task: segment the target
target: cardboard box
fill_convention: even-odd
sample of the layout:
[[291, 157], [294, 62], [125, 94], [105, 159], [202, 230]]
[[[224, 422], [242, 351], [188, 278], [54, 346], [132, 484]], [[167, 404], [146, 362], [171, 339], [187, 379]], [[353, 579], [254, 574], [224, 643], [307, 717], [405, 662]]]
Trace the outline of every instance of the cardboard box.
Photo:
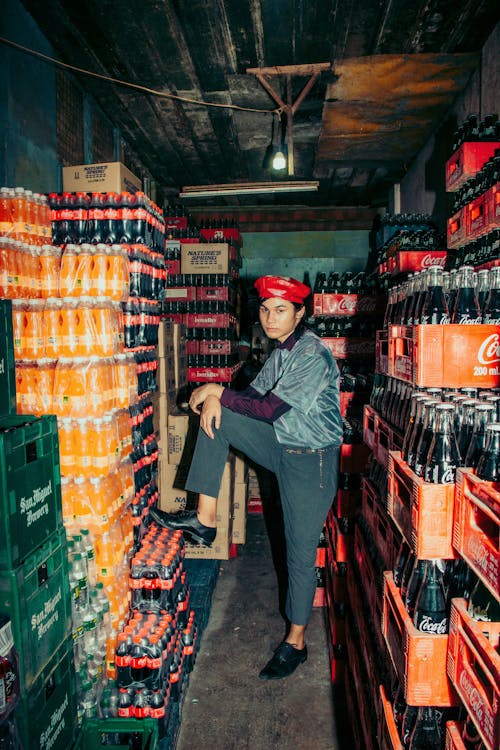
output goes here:
[[197, 273], [201, 274], [222, 273], [229, 274], [231, 249], [229, 243], [190, 243], [181, 245], [181, 274]]
[[235, 482], [234, 488], [233, 499], [232, 537], [232, 544], [244, 544], [246, 540], [246, 513], [247, 491], [247, 484]]
[[142, 190], [142, 181], [120, 162], [109, 162], [105, 163], [88, 164], [63, 167], [63, 192], [127, 192], [134, 193]]
[[217, 532], [216, 537], [211, 547], [198, 546], [186, 544], [186, 557], [200, 559], [229, 559], [232, 542], [232, 531], [233, 521], [232, 514], [234, 483], [234, 462], [230, 459], [226, 464], [218, 497], [216, 518], [217, 526]]
[[231, 454], [234, 455], [234, 464], [235, 484], [246, 484], [248, 476], [248, 466], [242, 454]]
[[168, 462], [172, 464], [179, 464], [181, 460], [186, 444], [189, 425], [189, 415], [173, 415], [169, 414], [167, 424], [167, 448]]
[[159, 462], [158, 482], [159, 498], [158, 505], [161, 510], [168, 512], [177, 512], [185, 509], [187, 504], [187, 491], [173, 486], [178, 483], [179, 477], [179, 466], [174, 464], [170, 464], [162, 457]]

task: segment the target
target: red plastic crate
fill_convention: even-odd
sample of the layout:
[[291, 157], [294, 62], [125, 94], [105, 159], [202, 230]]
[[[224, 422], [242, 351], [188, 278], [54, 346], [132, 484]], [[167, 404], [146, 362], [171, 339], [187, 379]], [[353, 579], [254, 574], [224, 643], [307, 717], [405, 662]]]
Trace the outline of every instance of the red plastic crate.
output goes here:
[[452, 192], [458, 190], [469, 178], [474, 176], [494, 154], [496, 149], [500, 146], [500, 142], [491, 142], [483, 141], [481, 142], [464, 142], [446, 162], [446, 190]]
[[316, 558], [315, 567], [319, 567], [324, 568], [326, 565], [326, 548], [324, 547], [318, 547], [316, 553]]
[[338, 523], [338, 521], [333, 514], [329, 514], [327, 521], [327, 527], [329, 534], [331, 545], [335, 560], [338, 563], [346, 563], [349, 561], [352, 554], [353, 544], [353, 534], [345, 534], [341, 532]]
[[230, 287], [226, 286], [200, 286], [196, 288], [196, 299], [199, 301], [229, 301], [230, 297]]
[[448, 641], [448, 635], [438, 635], [421, 633], [414, 625], [405, 608], [398, 589], [395, 584], [391, 572], [384, 572], [384, 590], [382, 624], [382, 630], [393, 665], [404, 688], [405, 701], [410, 705], [419, 706], [431, 705], [436, 707], [457, 705], [458, 698], [446, 673], [446, 665]]
[[394, 276], [404, 273], [421, 271], [431, 267], [439, 267], [444, 268], [447, 255], [447, 250], [421, 250], [403, 251], [399, 250], [387, 260], [388, 271]]
[[365, 405], [363, 413], [363, 439], [365, 444], [371, 451], [375, 452], [376, 442], [376, 424], [378, 417], [378, 413], [371, 405]]
[[388, 464], [388, 513], [419, 559], [430, 559], [434, 558], [451, 559], [457, 556], [452, 543], [455, 484], [434, 484], [426, 482], [416, 475], [408, 466], [399, 452], [390, 452]]
[[169, 302], [186, 301], [194, 301], [196, 298], [196, 287], [192, 286], [187, 286], [183, 287], [167, 287], [165, 290], [165, 301]]
[[489, 641], [482, 632], [482, 626], [487, 625], [496, 631], [496, 644], [500, 633], [500, 623], [481, 623], [468, 616], [465, 599], [453, 599], [451, 608], [447, 666], [448, 676], [455, 686], [459, 696], [488, 750], [497, 750], [500, 746], [500, 656], [493, 645], [495, 641]]
[[375, 342], [371, 339], [348, 337], [322, 337], [322, 341], [328, 348], [336, 359], [345, 359], [351, 357], [373, 357], [375, 353]]
[[493, 229], [500, 226], [500, 184], [496, 184], [487, 192], [487, 199], [489, 206], [489, 216], [490, 228]]
[[201, 355], [231, 355], [235, 350], [235, 346], [234, 342], [228, 339], [215, 341], [211, 340], [201, 339], [203, 340], [190, 342], [191, 343], [197, 344], [197, 352]]
[[462, 739], [462, 735], [464, 723], [451, 721], [446, 723], [446, 727], [445, 750], [467, 750]]
[[[357, 640], [354, 640], [352, 628], [348, 628], [346, 642], [348, 658], [349, 672], [352, 678], [358, 699], [359, 709], [358, 714], [363, 742], [360, 746], [365, 750], [378, 750], [376, 727], [371, 726], [370, 717], [372, 713], [368, 704], [371, 698], [377, 708], [379, 706], [377, 685], [372, 686], [367, 678], [366, 673], [360, 660], [360, 651]], [[369, 692], [373, 689], [373, 693]]]
[[381, 721], [379, 729], [379, 744], [380, 750], [403, 750], [403, 748], [398, 732], [394, 717], [392, 705], [387, 696], [384, 686], [380, 684], [381, 716]]
[[455, 249], [459, 248], [465, 244], [467, 240], [467, 227], [468, 205], [465, 205], [450, 217], [447, 220], [447, 245], [448, 249]]
[[366, 392], [359, 391], [351, 392], [340, 391], [340, 412], [342, 417], [346, 417], [348, 410], [361, 410], [364, 405], [368, 402], [370, 394]]
[[243, 363], [239, 363], [230, 367], [187, 367], [187, 378], [188, 382], [231, 382], [237, 372], [241, 367]]
[[[383, 583], [383, 571], [377, 569], [372, 560], [365, 541], [363, 534], [357, 525], [354, 534], [354, 546], [353, 555], [360, 575], [360, 579], [363, 583], [364, 596], [368, 605], [368, 609], [376, 626], [381, 627]], [[350, 596], [351, 609], [353, 609], [353, 603]], [[362, 612], [357, 612], [358, 616], [362, 616]], [[353, 577], [348, 575], [348, 579], [352, 580]]]
[[202, 328], [229, 328], [235, 326], [236, 322], [235, 316], [230, 313], [199, 313], [187, 313], [185, 316], [187, 327]]
[[489, 228], [488, 203], [484, 193], [473, 200], [469, 205], [467, 213], [467, 241], [472, 240], [490, 231]]
[[180, 260], [169, 259], [165, 259], [165, 263], [166, 275], [175, 275], [180, 274]]
[[439, 325], [390, 326], [390, 375], [397, 378], [421, 387], [461, 388], [465, 387], [494, 388], [500, 384], [500, 333], [496, 325], [454, 325]]
[[347, 576], [340, 573], [339, 566], [334, 556], [332, 548], [328, 546], [327, 551], [327, 564], [325, 570], [325, 588], [328, 601], [342, 603], [346, 602], [347, 592]]
[[360, 634], [359, 647], [371, 686], [381, 683], [380, 666], [381, 661], [386, 662], [386, 648], [381, 629], [381, 611], [382, 601], [380, 600], [377, 610], [374, 614], [368, 607], [367, 599], [364, 595], [365, 590], [361, 578], [361, 574], [353, 563], [353, 574], [349, 573], [347, 578], [348, 584], [347, 590], [349, 603], [349, 610], [347, 622], [347, 628], [352, 627], [351, 618], [355, 621]]
[[375, 371], [382, 374], [388, 374], [389, 370], [389, 331], [385, 329], [376, 332], [375, 356], [376, 360]]
[[353, 473], [358, 474], [363, 472], [366, 466], [370, 453], [370, 448], [364, 444], [342, 444], [340, 454], [340, 473]]
[[387, 468], [389, 451], [399, 451], [403, 443], [403, 436], [401, 432], [392, 426], [380, 416], [378, 416], [375, 425], [375, 446], [374, 453], [378, 463]]
[[335, 510], [337, 517], [342, 518], [353, 518], [357, 512], [361, 505], [361, 494], [360, 490], [346, 490], [338, 489], [334, 502]]
[[166, 230], [171, 229], [186, 229], [188, 225], [188, 216], [182, 216], [178, 217], [176, 216], [165, 216], [165, 226]]
[[225, 227], [223, 228], [206, 228], [200, 229], [200, 238], [214, 242], [223, 242], [230, 239], [234, 241], [237, 244], [242, 245], [242, 238], [239, 229], [232, 227]]
[[342, 316], [350, 316], [361, 313], [370, 314], [378, 311], [383, 312], [384, 308], [384, 304], [381, 298], [373, 296], [353, 294], [335, 293], [313, 294], [313, 315], [319, 315]]
[[453, 546], [494, 596], [498, 597], [500, 588], [500, 485], [484, 481], [475, 476], [472, 470], [460, 468], [457, 473], [454, 522], [453, 523]]
[[261, 498], [255, 497], [249, 497], [247, 504], [247, 513], [262, 514], [263, 510], [262, 502]]

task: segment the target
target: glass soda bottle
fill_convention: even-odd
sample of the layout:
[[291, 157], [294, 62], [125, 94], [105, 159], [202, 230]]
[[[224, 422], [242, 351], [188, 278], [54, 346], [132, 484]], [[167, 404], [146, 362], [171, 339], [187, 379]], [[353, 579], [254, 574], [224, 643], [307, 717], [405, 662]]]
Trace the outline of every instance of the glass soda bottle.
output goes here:
[[417, 598], [423, 581], [425, 576], [428, 560], [416, 559], [408, 585], [405, 600], [405, 606], [409, 616], [413, 618]]
[[424, 481], [438, 484], [455, 484], [456, 470], [460, 463], [460, 455], [455, 433], [453, 427], [453, 419], [454, 409], [453, 405], [446, 402], [436, 404], [436, 421], [435, 432], [432, 439], [424, 471]]
[[471, 266], [461, 266], [458, 271], [457, 294], [455, 300], [452, 317], [452, 323], [457, 324], [480, 324], [482, 319], [475, 287], [474, 268]]
[[500, 267], [494, 267], [489, 272], [489, 291], [485, 300], [484, 309], [483, 323], [491, 325], [500, 325]]
[[479, 457], [485, 446], [486, 428], [488, 424], [495, 421], [495, 405], [486, 402], [484, 403], [478, 403], [475, 408], [473, 430], [463, 465], [467, 467], [476, 468]]
[[467, 399], [462, 402], [460, 412], [459, 423], [459, 427], [457, 435], [457, 441], [461, 459], [461, 465], [464, 466], [466, 454], [471, 442], [472, 435], [474, 428], [474, 421], [476, 410], [478, 403], [475, 399]]
[[423, 425], [424, 405], [430, 400], [426, 395], [417, 400], [415, 420], [411, 437], [408, 445], [406, 461], [409, 467], [413, 470], [415, 465], [417, 446], [418, 446], [423, 429]]
[[436, 414], [435, 407], [440, 402], [433, 400], [424, 401], [423, 422], [422, 431], [415, 451], [414, 470], [417, 475], [422, 478], [424, 475], [424, 470], [430, 446], [433, 438], [436, 420]]
[[415, 725], [411, 734], [409, 745], [409, 750], [441, 750], [442, 740], [441, 732], [437, 713], [435, 708], [429, 706], [419, 707]]
[[422, 324], [450, 324], [450, 316], [444, 294], [443, 287], [442, 269], [438, 267], [431, 267], [428, 271], [428, 287], [425, 296], [419, 322]]
[[487, 269], [482, 269], [477, 272], [477, 291], [478, 301], [480, 309], [482, 315], [484, 315], [484, 310], [485, 302], [487, 298], [490, 288], [490, 271]]
[[448, 631], [448, 620], [447, 607], [442, 574], [438, 566], [439, 561], [435, 560], [428, 561], [421, 586], [416, 598], [413, 620], [415, 626], [420, 632], [429, 634], [438, 635], [446, 634]]
[[500, 482], [500, 423], [494, 422], [486, 425], [486, 430], [485, 445], [478, 458], [476, 469], [477, 476], [481, 479], [492, 482]]

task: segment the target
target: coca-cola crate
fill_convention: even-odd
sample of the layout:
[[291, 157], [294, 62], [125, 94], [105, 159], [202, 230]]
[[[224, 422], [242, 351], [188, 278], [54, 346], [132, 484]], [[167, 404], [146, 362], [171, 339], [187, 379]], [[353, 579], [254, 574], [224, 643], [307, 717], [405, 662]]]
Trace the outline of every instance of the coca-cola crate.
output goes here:
[[406, 463], [399, 452], [390, 451], [388, 462], [388, 513], [419, 559], [430, 559], [434, 558], [451, 559], [457, 556], [452, 542], [455, 484], [434, 484], [426, 482], [415, 474]]
[[187, 327], [200, 328], [230, 328], [236, 325], [236, 319], [234, 315], [230, 313], [187, 313], [185, 316], [185, 323]]
[[462, 734], [464, 726], [463, 722], [448, 721], [446, 725], [445, 750], [467, 750], [462, 738]]
[[460, 468], [457, 472], [455, 507], [452, 542], [456, 550], [495, 597], [499, 597], [500, 583], [500, 486], [477, 478], [470, 469]]
[[[364, 534], [357, 525], [354, 532], [354, 558], [360, 575], [360, 579], [363, 583], [364, 596], [368, 605], [368, 609], [374, 622], [380, 628], [381, 624], [382, 610], [383, 584], [383, 567], [381, 558], [377, 563], [373, 560]], [[354, 611], [352, 597], [349, 597], [352, 610]], [[353, 579], [352, 575], [348, 577], [349, 581]], [[357, 615], [362, 616], [361, 610]], [[350, 592], [349, 582], [348, 583], [348, 589]]]
[[365, 295], [337, 293], [313, 294], [313, 315], [319, 315], [342, 316], [351, 316], [357, 314], [370, 314], [383, 311], [382, 298]]
[[192, 286], [186, 286], [184, 287], [167, 287], [165, 290], [165, 302], [196, 301], [196, 287]]
[[187, 367], [187, 378], [188, 382], [214, 382], [218, 383], [227, 382], [231, 382], [242, 365], [241, 362], [229, 367]]
[[335, 560], [334, 553], [331, 547], [327, 547], [327, 553], [325, 575], [325, 588], [328, 600], [343, 603], [346, 601], [347, 593], [347, 576], [345, 571], [340, 570], [346, 567], [344, 563], [339, 563]]
[[380, 692], [381, 710], [381, 721], [379, 727], [378, 741], [380, 750], [403, 750], [403, 748], [394, 717], [392, 705], [387, 696], [384, 686], [380, 684], [379, 688]]
[[359, 706], [358, 714], [363, 741], [360, 746], [367, 750], [378, 750], [376, 729], [378, 722], [377, 710], [379, 705], [377, 684], [372, 686], [368, 677], [365, 666], [360, 658], [360, 640], [353, 627], [348, 627], [346, 634], [346, 641], [349, 669], [357, 694]]
[[319, 567], [324, 568], [326, 565], [326, 548], [324, 547], [318, 547], [316, 551], [316, 558], [315, 567]]
[[350, 337], [322, 337], [321, 341], [326, 345], [336, 359], [345, 359], [351, 357], [374, 357], [375, 351], [375, 344], [374, 340], [370, 339]]
[[388, 374], [389, 370], [389, 331], [387, 329], [376, 331], [375, 355], [376, 360], [375, 371], [382, 374]]
[[496, 325], [448, 325], [390, 326], [390, 374], [394, 377], [421, 387], [460, 388], [466, 387], [493, 388], [500, 384], [500, 334]]
[[376, 423], [379, 416], [377, 411], [371, 405], [365, 405], [363, 412], [363, 439], [365, 444], [371, 451], [375, 452], [376, 444]]
[[396, 586], [391, 572], [385, 571], [384, 576], [384, 590], [382, 624], [382, 630], [393, 665], [404, 688], [405, 701], [410, 705], [419, 706], [448, 706], [457, 705], [458, 699], [446, 672], [446, 666], [448, 635], [422, 632], [415, 627], [403, 604], [399, 590]]
[[340, 473], [353, 473], [358, 474], [363, 472], [365, 468], [371, 451], [367, 445], [359, 443], [361, 444], [342, 444], [340, 452]]
[[378, 463], [387, 468], [388, 456], [390, 451], [397, 451], [401, 449], [403, 442], [403, 436], [400, 431], [394, 428], [385, 420], [380, 416], [376, 419], [375, 430], [375, 444], [374, 453]]
[[456, 211], [452, 216], [447, 219], [447, 245], [448, 249], [455, 249], [459, 248], [465, 244], [467, 240], [467, 223], [468, 205], [465, 205]]
[[[458, 694], [484, 743], [487, 750], [497, 750], [500, 745], [500, 656], [494, 644], [498, 644], [498, 638], [500, 634], [500, 623], [480, 623], [467, 615], [467, 605], [465, 599], [453, 599], [451, 608], [447, 666], [448, 676], [455, 686]], [[496, 633], [496, 640], [490, 640], [482, 633], [483, 625], [493, 627]]]
[[406, 251], [400, 250], [387, 260], [387, 266], [390, 273], [394, 276], [404, 273], [421, 271], [431, 267], [439, 267], [444, 268], [447, 255], [447, 250], [416, 250]]
[[325, 587], [325, 597], [326, 603], [325, 616], [328, 634], [331, 641], [338, 644], [345, 644], [346, 638], [346, 625], [345, 614], [341, 617], [338, 611], [339, 607], [335, 605], [335, 603], [330, 602], [328, 593]]
[[334, 507], [337, 517], [342, 518], [353, 518], [357, 512], [361, 505], [361, 493], [359, 489], [347, 489], [349, 490], [338, 489], [334, 502]]
[[229, 301], [232, 296], [230, 286], [199, 286], [196, 290], [196, 299], [199, 301]]
[[362, 736], [361, 727], [357, 717], [360, 715], [360, 709], [358, 701], [358, 689], [353, 682], [353, 678], [348, 669], [345, 677], [344, 692], [346, 703], [347, 716], [349, 717], [349, 729], [352, 734], [353, 747], [358, 748], [364, 747], [364, 739]]
[[488, 203], [485, 194], [482, 194], [475, 198], [469, 205], [467, 213], [467, 228], [466, 232], [468, 241], [483, 235], [489, 231]]
[[331, 684], [336, 687], [340, 687], [344, 684], [345, 670], [346, 672], [345, 648], [343, 644], [334, 644], [328, 636], [327, 640], [329, 655]]
[[325, 588], [317, 586], [314, 597], [313, 602], [313, 607], [318, 608], [325, 607], [326, 603]]
[[394, 565], [400, 541], [398, 532], [394, 529], [385, 509], [383, 506], [377, 490], [369, 479], [364, 478], [362, 492], [362, 514], [373, 533], [374, 541], [381, 556], [384, 562], [385, 569], [392, 569]]
[[487, 191], [487, 201], [489, 205], [489, 218], [490, 228], [493, 229], [500, 226], [500, 184], [498, 183]]
[[482, 141], [480, 142], [464, 142], [446, 162], [446, 190], [450, 192], [458, 190], [469, 178], [474, 176], [494, 154], [496, 149], [500, 146], [500, 142], [490, 141]]

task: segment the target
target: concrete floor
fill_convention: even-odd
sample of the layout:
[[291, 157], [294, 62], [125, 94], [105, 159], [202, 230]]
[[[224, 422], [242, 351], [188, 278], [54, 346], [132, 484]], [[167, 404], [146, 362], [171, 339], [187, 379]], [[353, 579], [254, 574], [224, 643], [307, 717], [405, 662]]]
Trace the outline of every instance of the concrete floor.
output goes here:
[[192, 750], [195, 746], [208, 750], [340, 750], [341, 746], [337, 737], [336, 708], [330, 679], [326, 633], [322, 609], [314, 609], [307, 633], [309, 658], [294, 674], [285, 680], [265, 682], [258, 679], [258, 674], [284, 635], [284, 622], [279, 613], [277, 576], [273, 565], [271, 549], [263, 516], [249, 515], [247, 525], [247, 543], [239, 547], [237, 558], [221, 563], [220, 576], [214, 593], [211, 615], [204, 633], [184, 704], [181, 725], [176, 750]]

